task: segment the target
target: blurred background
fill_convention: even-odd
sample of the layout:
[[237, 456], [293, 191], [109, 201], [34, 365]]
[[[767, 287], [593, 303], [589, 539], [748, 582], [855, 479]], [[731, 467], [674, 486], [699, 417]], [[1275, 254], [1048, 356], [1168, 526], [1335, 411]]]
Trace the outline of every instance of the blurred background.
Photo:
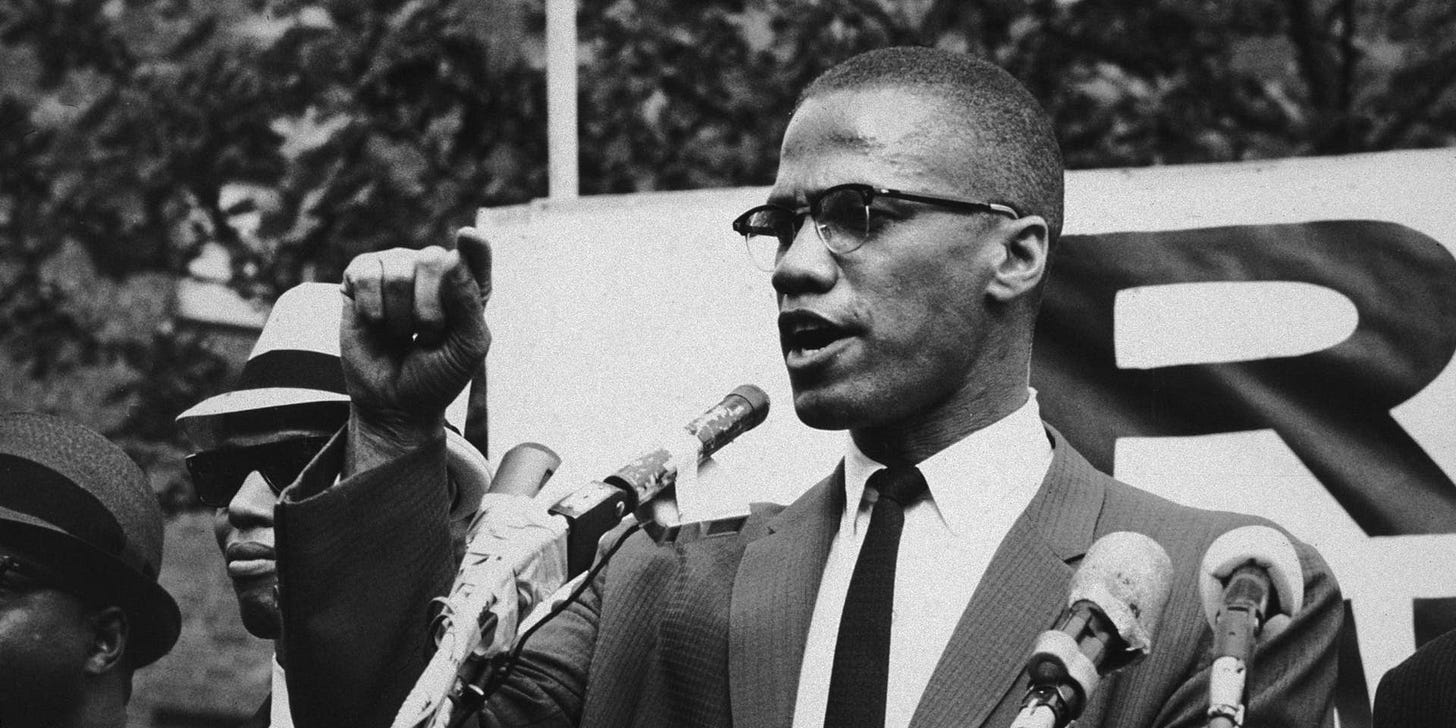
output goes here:
[[[172, 421], [181, 409], [228, 386], [277, 293], [305, 280], [335, 280], [350, 257], [369, 249], [437, 243], [474, 218], [474, 208], [524, 202], [547, 194], [544, 10], [541, 0], [391, 0], [319, 2], [256, 0], [3, 0], [0, 4], [0, 409], [44, 410], [91, 425], [121, 443], [145, 468], [170, 520], [164, 579], [187, 615], [183, 639], [173, 654], [138, 675], [133, 726], [232, 725], [252, 713], [267, 690], [269, 647], [242, 630], [206, 513], [195, 504], [181, 464], [188, 448]], [[1456, 5], [1447, 0], [1036, 0], [1032, 2], [919, 0], [723, 1], [586, 0], [578, 5], [580, 185], [583, 195], [771, 184], [779, 139], [798, 90], [827, 67], [861, 50], [896, 44], [932, 45], [987, 56], [1023, 80], [1051, 111], [1070, 169], [1244, 160], [1456, 145]]]

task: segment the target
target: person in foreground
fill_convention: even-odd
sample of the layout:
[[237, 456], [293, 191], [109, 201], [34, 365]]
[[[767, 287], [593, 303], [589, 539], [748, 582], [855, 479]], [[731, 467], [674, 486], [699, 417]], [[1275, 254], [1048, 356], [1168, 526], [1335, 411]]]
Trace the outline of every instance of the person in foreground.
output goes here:
[[[1202, 726], [1206, 721], [1210, 635], [1196, 589], [1200, 558], [1219, 534], [1261, 519], [1182, 507], [1099, 474], [1040, 416], [1029, 378], [1034, 323], [1062, 219], [1062, 165], [1048, 119], [1026, 90], [1003, 70], [971, 57], [925, 48], [890, 48], [859, 55], [825, 73], [804, 92], [785, 131], [777, 177], [767, 202], [734, 221], [777, 292], [779, 336], [799, 418], [813, 428], [847, 430], [843, 462], [790, 506], [758, 505], [739, 534], [661, 546], [639, 533], [606, 566], [579, 601], [528, 642], [520, 666], [477, 718], [483, 726], [1006, 726], [1016, 714], [1027, 684], [1022, 672], [1031, 644], [1065, 608], [1069, 579], [1092, 543], [1111, 531], [1138, 531], [1158, 541], [1172, 558], [1174, 581], [1151, 657], [1103, 681], [1078, 726]], [[1337, 635], [1344, 615], [1337, 585], [1317, 551], [1296, 541], [1305, 581], [1304, 609], [1261, 642], [1249, 686], [1248, 726], [1311, 726], [1331, 723]], [[346, 370], [389, 372], [367, 356], [350, 365], [350, 337], [416, 325], [409, 313], [469, 280], [436, 272], [440, 252], [389, 251], [354, 260], [344, 282], [355, 294], [344, 321]], [[436, 561], [428, 542], [440, 524], [417, 504], [391, 513], [392, 553], [371, 571], [391, 579], [408, 572], [440, 594], [450, 582], [419, 567]], [[349, 393], [375, 411], [406, 410], [393, 421], [433, 422], [430, 414], [388, 388], [356, 375]], [[340, 482], [359, 497], [414, 503], [438, 475], [420, 470], [413, 481]], [[284, 615], [331, 612], [367, 620], [370, 609], [339, 594], [321, 603], [284, 603]], [[329, 725], [356, 699], [335, 693], [307, 706], [309, 725]], [[402, 461], [429, 453], [398, 430], [396, 446], [363, 445]], [[285, 631], [318, 656], [341, 650], [324, 632]], [[397, 334], [386, 342], [397, 357], [442, 354]], [[398, 658], [382, 644], [367, 665], [347, 665], [366, 674], [386, 673]], [[484, 327], [463, 313], [446, 334], [472, 341]], [[352, 725], [388, 725], [384, 714], [349, 713]], [[400, 302], [373, 293], [412, 291]]]
[[157, 582], [163, 551], [163, 520], [156, 499], [139, 467], [118, 447], [88, 428], [36, 412], [0, 414], [0, 727], [117, 728], [126, 725], [133, 672], [164, 656], [179, 638], [180, 616], [176, 602]]
[[1429, 641], [1408, 658], [1385, 674], [1379, 682], [1374, 702], [1373, 725], [1377, 728], [1448, 728], [1456, 723], [1456, 629]]
[[[233, 389], [209, 398], [181, 413], [176, 420], [199, 450], [186, 459], [199, 502], [217, 508], [214, 529], [236, 596], [244, 627], [255, 637], [276, 641], [271, 690], [248, 726], [290, 726], [285, 674], [276, 643], [283, 628], [279, 609], [274, 510], [280, 494], [327, 445], [347, 422], [349, 406], [339, 348], [340, 298], [337, 284], [303, 282], [278, 297]], [[478, 507], [486, 482], [479, 477], [463, 477], [466, 472], [485, 472], [484, 458], [453, 432], [448, 458], [451, 473], [450, 525], [454, 547], [461, 548], [465, 529]], [[327, 586], [331, 577], [322, 573], [317, 577]]]

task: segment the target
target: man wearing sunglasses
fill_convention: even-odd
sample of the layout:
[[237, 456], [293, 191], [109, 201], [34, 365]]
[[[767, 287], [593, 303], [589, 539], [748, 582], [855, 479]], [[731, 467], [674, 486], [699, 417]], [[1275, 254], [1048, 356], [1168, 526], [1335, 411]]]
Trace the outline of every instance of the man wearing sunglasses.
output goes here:
[[163, 550], [163, 516], [143, 473], [121, 449], [88, 428], [45, 415], [30, 413], [0, 414], [0, 726], [7, 728], [120, 728], [126, 725], [133, 671], [155, 662], [172, 648], [180, 631], [180, 616], [176, 603], [157, 582]]
[[[891, 48], [855, 56], [818, 78], [800, 98], [785, 131], [777, 177], [767, 200], [731, 222], [778, 295], [777, 331], [798, 417], [813, 428], [847, 431], [844, 457], [831, 474], [787, 507], [757, 506], [739, 533], [659, 546], [642, 534], [633, 537], [574, 603], [534, 635], [515, 670], [477, 718], [480, 725], [587, 726], [999, 727], [1012, 724], [1027, 688], [1024, 666], [1032, 644], [1065, 608], [1070, 578], [1095, 540], [1119, 530], [1148, 534], [1172, 557], [1171, 591], [1150, 657], [1103, 681], [1077, 725], [1092, 727], [1193, 726], [1207, 724], [1211, 635], [1197, 592], [1200, 560], [1218, 535], [1259, 519], [1185, 508], [1130, 487], [1094, 470], [1040, 415], [1029, 381], [1033, 332], [1049, 261], [1061, 228], [1064, 170], [1049, 119], [1026, 89], [1000, 68], [967, 56], [924, 48]], [[1304, 606], [1292, 621], [1267, 629], [1248, 685], [1248, 726], [1329, 725], [1342, 604], [1335, 581], [1314, 549], [1295, 543], [1304, 573]], [[366, 255], [350, 264], [345, 283], [373, 290], [419, 275], [391, 276], [391, 262]], [[311, 706], [321, 725], [364, 697]], [[422, 554], [400, 550], [376, 569], [397, 574]], [[419, 512], [398, 518], [397, 528], [434, 528]], [[351, 725], [388, 725], [389, 715], [350, 715]], [[383, 653], [369, 673], [387, 672], [393, 658]]]
[[[337, 325], [339, 301], [336, 284], [303, 284], [280, 295], [233, 389], [205, 400], [183, 412], [177, 421], [199, 450], [185, 460], [199, 502], [216, 509], [214, 529], [238, 603], [244, 627], [258, 639], [277, 640], [281, 634], [273, 510], [281, 492], [288, 487], [346, 421], [349, 407], [339, 357]], [[273, 688], [250, 725], [286, 725], [287, 707], [281, 696], [281, 667], [275, 663]]]

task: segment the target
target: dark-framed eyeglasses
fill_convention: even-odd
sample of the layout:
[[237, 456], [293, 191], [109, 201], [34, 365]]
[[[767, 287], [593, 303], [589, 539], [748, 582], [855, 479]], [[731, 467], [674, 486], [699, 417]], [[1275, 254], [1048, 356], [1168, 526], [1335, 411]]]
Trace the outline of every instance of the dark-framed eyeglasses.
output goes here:
[[1004, 214], [1015, 220], [1022, 215], [1010, 206], [955, 197], [941, 196], [876, 187], [866, 184], [851, 183], [833, 186], [808, 199], [808, 205], [795, 209], [775, 204], [766, 204], [749, 209], [732, 222], [733, 230], [743, 236], [751, 262], [761, 270], [772, 271], [783, 254], [788, 250], [806, 218], [812, 217], [818, 237], [828, 250], [836, 254], [847, 254], [861, 247], [873, 234], [876, 221], [872, 204], [877, 196], [933, 205], [959, 211]]
[[220, 449], [195, 453], [186, 457], [185, 461], [198, 499], [202, 504], [213, 507], [226, 507], [240, 489], [250, 472], [258, 472], [276, 495], [294, 481], [308, 464], [328, 442], [328, 437], [304, 437], [245, 447]]

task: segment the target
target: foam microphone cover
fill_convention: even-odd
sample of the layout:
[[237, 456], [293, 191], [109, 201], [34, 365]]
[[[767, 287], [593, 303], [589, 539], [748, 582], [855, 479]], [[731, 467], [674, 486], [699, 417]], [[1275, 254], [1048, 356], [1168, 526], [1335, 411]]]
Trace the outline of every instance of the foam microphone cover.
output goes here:
[[1199, 579], [1199, 585], [1206, 617], [1211, 627], [1217, 630], [1217, 615], [1223, 604], [1223, 594], [1226, 580], [1237, 568], [1251, 562], [1265, 569], [1277, 596], [1278, 612], [1292, 617], [1302, 609], [1304, 588], [1303, 576], [1298, 556], [1287, 536], [1279, 530], [1263, 525], [1251, 525], [1237, 528], [1223, 534], [1210, 545], [1201, 564]]
[[1090, 548], [1072, 578], [1068, 600], [1069, 607], [1084, 599], [1100, 607], [1126, 644], [1128, 657], [1146, 654], [1150, 649], [1159, 619], [1171, 590], [1172, 570], [1171, 561], [1165, 550], [1149, 536], [1133, 532], [1114, 532], [1101, 537]]

